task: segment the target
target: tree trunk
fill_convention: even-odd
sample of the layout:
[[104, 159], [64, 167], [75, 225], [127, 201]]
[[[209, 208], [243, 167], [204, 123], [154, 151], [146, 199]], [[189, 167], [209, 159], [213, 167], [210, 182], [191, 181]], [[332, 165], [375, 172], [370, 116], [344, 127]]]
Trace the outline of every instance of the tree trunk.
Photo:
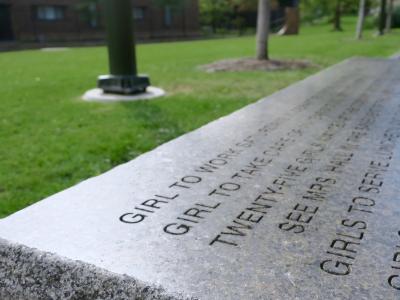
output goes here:
[[182, 28], [183, 36], [185, 37], [187, 36], [186, 29], [186, 2], [184, 1], [182, 1], [182, 8], [181, 6], [182, 14]]
[[389, 4], [388, 9], [386, 20], [386, 32], [389, 33], [391, 29], [392, 25], [392, 20], [393, 10], [394, 2], [393, 0], [389, 0]]
[[334, 30], [337, 31], [342, 31], [341, 22], [341, 0], [337, 0], [336, 3], [334, 19]]
[[386, 22], [386, 0], [381, 0], [380, 15], [379, 26], [379, 30], [378, 34], [381, 35], [385, 34], [384, 33]]
[[213, 34], [216, 34], [217, 32], [217, 25], [216, 8], [215, 1], [212, 2], [211, 19], [212, 17], [211, 23]]
[[285, 10], [285, 23], [278, 33], [278, 35], [296, 35], [299, 33], [300, 23], [300, 10], [298, 6], [296, 7], [286, 7]]
[[356, 31], [356, 39], [361, 39], [362, 37], [364, 23], [365, 17], [365, 10], [366, 0], [360, 0], [359, 9], [359, 13], [357, 26]]
[[257, 27], [256, 46], [256, 58], [260, 60], [269, 60], [268, 45], [268, 41], [270, 21], [270, 0], [259, 0], [258, 7]]

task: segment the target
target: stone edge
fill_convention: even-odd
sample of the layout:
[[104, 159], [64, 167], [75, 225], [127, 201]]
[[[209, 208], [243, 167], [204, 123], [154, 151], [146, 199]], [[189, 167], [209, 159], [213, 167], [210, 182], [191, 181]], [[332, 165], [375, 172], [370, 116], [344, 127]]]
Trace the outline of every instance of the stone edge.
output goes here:
[[[40, 299], [127, 299], [150, 300], [196, 300], [193, 298], [168, 294], [160, 287], [141, 282], [129, 276], [116, 274], [87, 263], [76, 261], [53, 254], [13, 243], [0, 238], [0, 300], [19, 299], [27, 299], [31, 300]], [[384, 58], [352, 57], [327, 68], [257, 101], [253, 104], [272, 98], [290, 87], [294, 88], [311, 80], [320, 75], [350, 61], [375, 60], [373, 61], [389, 60]], [[234, 114], [242, 110], [239, 110], [220, 119]], [[201, 127], [219, 120], [218, 119]]]
[[400, 52], [398, 52], [394, 54], [389, 58], [394, 59], [400, 59]]
[[80, 261], [75, 261], [35, 249], [12, 243], [0, 238], [0, 299], [6, 300], [11, 299], [25, 299], [29, 300], [40, 299], [126, 299], [149, 300], [195, 300], [181, 295], [169, 295], [160, 287], [144, 283], [125, 275], [119, 275]]

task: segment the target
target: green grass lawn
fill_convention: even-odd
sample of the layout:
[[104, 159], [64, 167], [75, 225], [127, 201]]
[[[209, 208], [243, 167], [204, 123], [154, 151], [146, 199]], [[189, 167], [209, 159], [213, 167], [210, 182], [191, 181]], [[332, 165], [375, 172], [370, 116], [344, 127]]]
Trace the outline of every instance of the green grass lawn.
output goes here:
[[139, 69], [151, 76], [152, 83], [167, 90], [168, 96], [156, 101], [112, 104], [85, 103], [79, 99], [86, 90], [95, 86], [98, 74], [107, 74], [107, 53], [104, 47], [72, 49], [64, 52], [21, 51], [0, 54], [0, 218], [5, 216], [41, 199], [87, 178], [101, 173], [182, 134], [255, 101], [311, 74], [351, 56], [388, 56], [400, 50], [400, 31], [394, 31], [389, 35], [375, 38], [372, 31], [366, 32], [364, 41], [354, 41], [354, 19], [346, 19], [344, 23], [345, 32], [331, 32], [329, 25], [304, 27], [299, 36], [285, 37], [272, 37], [270, 44], [271, 58], [284, 59], [308, 59], [319, 66], [314, 68], [300, 71], [225, 73], [208, 74], [197, 70], [196, 66], [227, 58], [249, 57], [253, 55], [255, 42], [253, 37], [246, 37], [188, 42], [139, 45], [138, 50]]

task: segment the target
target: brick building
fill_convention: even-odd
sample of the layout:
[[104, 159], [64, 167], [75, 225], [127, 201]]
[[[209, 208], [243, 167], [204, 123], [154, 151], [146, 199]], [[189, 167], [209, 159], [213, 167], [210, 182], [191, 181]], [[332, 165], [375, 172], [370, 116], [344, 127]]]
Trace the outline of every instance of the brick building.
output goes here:
[[[32, 42], [87, 41], [103, 40], [105, 36], [101, 6], [94, 1], [80, 0], [0, 0], [0, 40]], [[182, 5], [178, 7], [162, 6], [153, 0], [132, 0], [134, 8], [132, 12], [135, 22], [135, 28], [138, 39], [153, 39], [174, 38], [193, 37], [199, 35], [200, 30], [199, 23], [199, 17], [198, 0], [192, 0], [182, 1]]]

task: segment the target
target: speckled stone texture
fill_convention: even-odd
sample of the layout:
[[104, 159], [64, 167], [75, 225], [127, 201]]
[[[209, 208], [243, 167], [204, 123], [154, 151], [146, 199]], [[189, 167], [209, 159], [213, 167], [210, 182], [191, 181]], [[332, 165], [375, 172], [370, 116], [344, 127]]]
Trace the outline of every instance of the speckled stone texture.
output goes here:
[[145, 284], [127, 276], [115, 274], [88, 264], [78, 261], [74, 261], [55, 255], [8, 242], [0, 238], [0, 299], [39, 299], [127, 299], [150, 300], [160, 299], [165, 300], [188, 300], [178, 295], [168, 295], [159, 287]]
[[357, 58], [346, 61], [161, 146], [129, 162], [41, 201], [0, 221], [0, 299], [149, 299], [254, 300], [400, 300], [400, 61], [392, 59], [367, 59]]

